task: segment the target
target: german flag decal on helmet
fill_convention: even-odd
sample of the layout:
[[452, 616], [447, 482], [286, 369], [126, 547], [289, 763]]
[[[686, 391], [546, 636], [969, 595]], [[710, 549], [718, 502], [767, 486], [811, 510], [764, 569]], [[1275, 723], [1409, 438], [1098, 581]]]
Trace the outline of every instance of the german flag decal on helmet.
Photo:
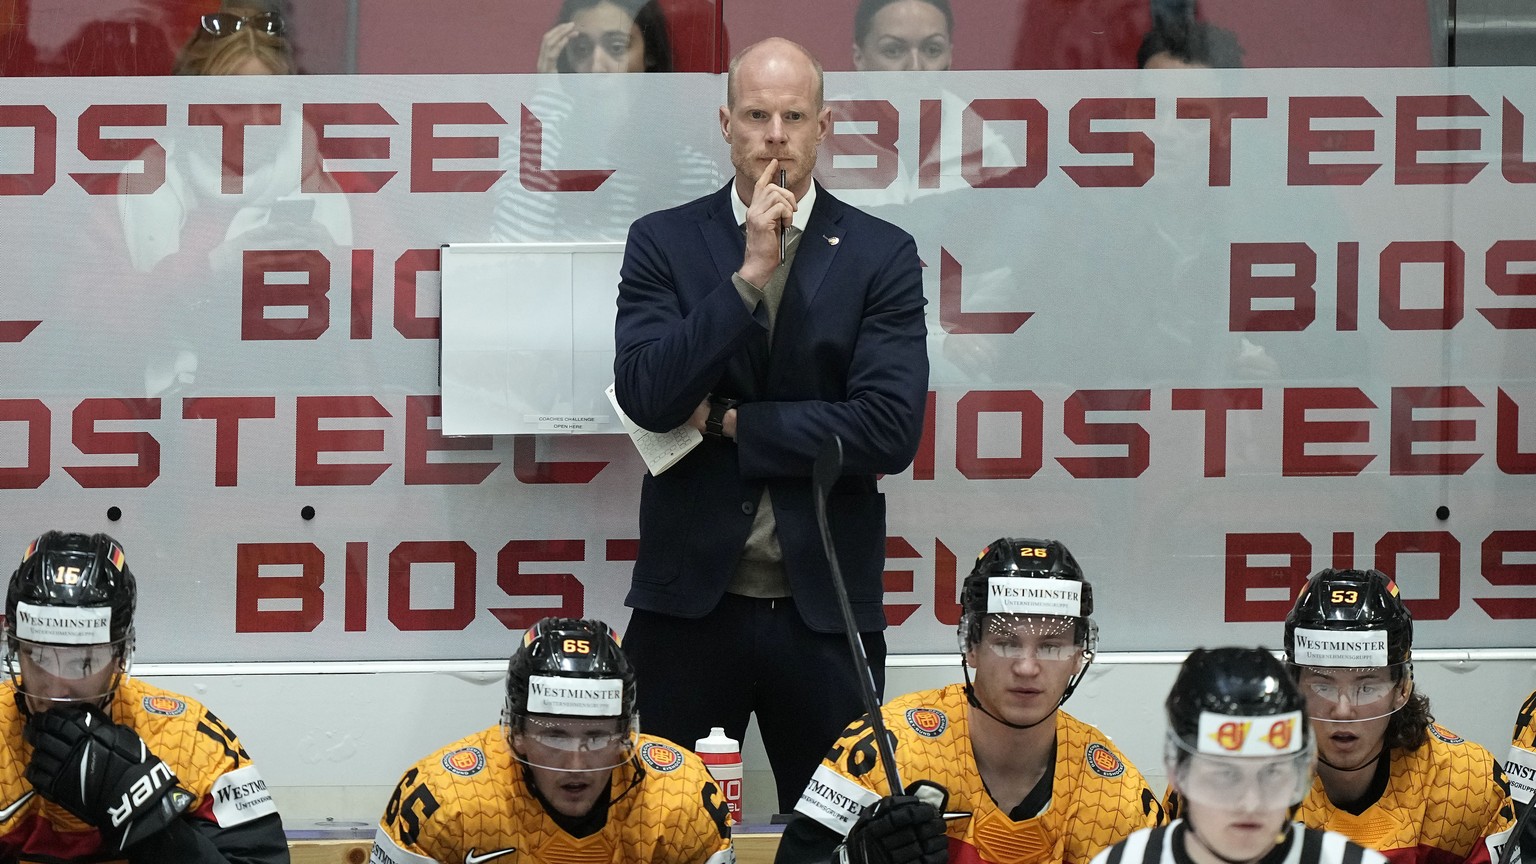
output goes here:
[[1092, 743], [1086, 749], [1086, 761], [1093, 771], [1106, 778], [1114, 778], [1123, 774], [1125, 770], [1125, 765], [1114, 753], [1107, 748], [1097, 743]]
[[644, 762], [653, 769], [664, 773], [677, 770], [683, 763], [683, 757], [680, 751], [668, 745], [655, 742], [648, 742], [640, 748], [639, 755]]
[[946, 731], [948, 724], [947, 715], [936, 709], [924, 707], [910, 709], [905, 712], [905, 717], [908, 723], [917, 734], [929, 738], [935, 738], [941, 735]]
[[486, 766], [486, 758], [482, 750], [476, 747], [463, 747], [447, 753], [442, 760], [442, 764], [445, 770], [460, 776], [471, 776], [481, 771]]

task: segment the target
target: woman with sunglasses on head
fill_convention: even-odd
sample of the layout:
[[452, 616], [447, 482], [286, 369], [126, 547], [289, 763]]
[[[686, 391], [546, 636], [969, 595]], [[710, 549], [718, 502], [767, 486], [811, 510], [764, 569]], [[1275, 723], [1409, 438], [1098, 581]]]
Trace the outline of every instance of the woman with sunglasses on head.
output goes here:
[[540, 73], [561, 72], [673, 72], [673, 64], [666, 22], [657, 0], [564, 0], [556, 25], [543, 36], [536, 69]]
[[[227, 163], [222, 149], [203, 127], [186, 127], [160, 140], [165, 149], [165, 182], [148, 194], [120, 196], [118, 200], [130, 264], [139, 272], [160, 274], [171, 268], [185, 278], [212, 284], [240, 270], [242, 249], [258, 245], [323, 250], [351, 245], [350, 209], [345, 196], [304, 191], [329, 182], [318, 174], [318, 158], [303, 149], [304, 126], [286, 106], [280, 115], [269, 105], [271, 94], [244, 96], [238, 86], [231, 90], [220, 88], [220, 98], [192, 101], [221, 103], [209, 109], [227, 117], [227, 124], [246, 126], [245, 146]], [[180, 76], [289, 75], [297, 73], [289, 26], [277, 4], [248, 0], [199, 17], [198, 27], [178, 55], [173, 71]], [[181, 375], [154, 360], [144, 376], [152, 391], [163, 378]]]
[[286, 74], [297, 72], [290, 44], [286, 37], [286, 23], [280, 12], [253, 6], [232, 5], [200, 17], [198, 28], [176, 58], [171, 72], [176, 75]]

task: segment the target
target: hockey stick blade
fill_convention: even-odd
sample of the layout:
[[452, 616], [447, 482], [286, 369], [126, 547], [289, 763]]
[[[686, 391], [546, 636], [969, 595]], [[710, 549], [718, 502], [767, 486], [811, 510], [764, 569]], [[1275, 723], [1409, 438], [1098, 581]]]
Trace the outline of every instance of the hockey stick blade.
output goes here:
[[813, 464], [812, 475], [816, 512], [822, 542], [839, 604], [856, 674], [860, 679], [862, 699], [874, 733], [877, 749], [893, 796], [903, 793], [890, 741], [884, 724], [875, 690], [873, 676], [851, 608], [829, 525], [827, 509], [829, 496], [843, 470], [843, 451], [841, 439], [834, 433], [824, 441]]

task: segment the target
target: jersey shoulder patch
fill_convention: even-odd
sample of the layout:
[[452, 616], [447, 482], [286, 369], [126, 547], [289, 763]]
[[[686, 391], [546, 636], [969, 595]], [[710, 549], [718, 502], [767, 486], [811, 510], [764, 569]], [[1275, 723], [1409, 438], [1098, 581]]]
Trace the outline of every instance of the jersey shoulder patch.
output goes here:
[[1085, 752], [1085, 760], [1088, 766], [1096, 773], [1105, 778], [1116, 778], [1124, 774], [1126, 769], [1124, 762], [1113, 751], [1097, 742], [1088, 745]]
[[943, 734], [949, 727], [949, 721], [947, 715], [941, 710], [930, 707], [916, 707], [905, 711], [904, 716], [908, 724], [918, 735], [928, 738], [936, 738]]
[[677, 770], [683, 765], [684, 759], [682, 752], [672, 745], [650, 740], [639, 747], [640, 758], [647, 766], [656, 771], [664, 773], [669, 773]]

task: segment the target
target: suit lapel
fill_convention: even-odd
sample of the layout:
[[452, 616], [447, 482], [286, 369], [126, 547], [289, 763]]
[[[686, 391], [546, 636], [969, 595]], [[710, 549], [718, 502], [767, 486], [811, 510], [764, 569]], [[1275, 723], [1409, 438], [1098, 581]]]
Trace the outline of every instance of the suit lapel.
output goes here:
[[818, 185], [816, 204], [798, 245], [774, 327], [774, 346], [775, 352], [781, 338], [794, 339], [817, 296], [839, 247], [833, 240], [841, 240], [844, 230], [840, 223], [844, 204]]

